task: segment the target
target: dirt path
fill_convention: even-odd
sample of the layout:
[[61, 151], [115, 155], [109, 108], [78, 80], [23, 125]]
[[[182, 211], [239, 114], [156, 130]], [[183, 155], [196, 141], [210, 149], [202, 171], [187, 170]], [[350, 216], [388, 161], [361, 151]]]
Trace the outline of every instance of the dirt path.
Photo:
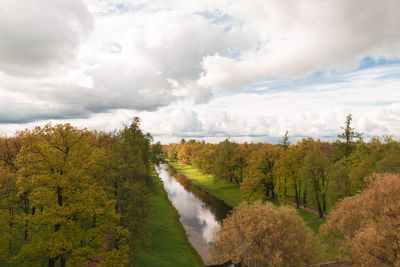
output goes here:
[[[301, 205], [299, 205], [299, 208], [302, 209], [306, 210], [312, 213], [319, 215], [319, 212], [310, 208], [306, 207], [304, 207]], [[289, 201], [287, 200], [286, 202], [293, 205], [297, 207], [297, 204], [295, 202]], [[327, 216], [327, 214], [323, 214], [323, 217], [326, 218]]]

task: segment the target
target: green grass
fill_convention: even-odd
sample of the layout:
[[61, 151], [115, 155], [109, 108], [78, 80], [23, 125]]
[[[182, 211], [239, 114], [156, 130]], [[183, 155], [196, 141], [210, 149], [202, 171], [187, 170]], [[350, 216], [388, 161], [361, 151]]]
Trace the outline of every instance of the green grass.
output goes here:
[[193, 168], [189, 165], [185, 165], [175, 162], [168, 163], [173, 166], [177, 171], [182, 173], [186, 175], [188, 179], [198, 186], [210, 192], [227, 203], [229, 205], [233, 207], [237, 206], [241, 201], [241, 196], [240, 187], [238, 184], [232, 183], [226, 180], [221, 179], [217, 179], [214, 175], [206, 175], [202, 174], [200, 170]]
[[[202, 174], [200, 170], [191, 167], [191, 166], [182, 164], [178, 162], [170, 162], [169, 164], [173, 166], [177, 171], [182, 173], [186, 175], [188, 179], [200, 187], [209, 191], [219, 198], [225, 201], [229, 205], [234, 207], [238, 205], [241, 201], [241, 197], [240, 186], [234, 183], [232, 183], [226, 180], [218, 179], [213, 175], [206, 175]], [[306, 224], [308, 226], [312, 229], [315, 234], [317, 234], [319, 230], [320, 225], [324, 223], [326, 219], [325, 218], [321, 218], [316, 214], [307, 211], [302, 209], [297, 210], [298, 214], [302, 217]], [[268, 201], [270, 201], [276, 205], [279, 205], [279, 201], [275, 199], [269, 198]]]
[[303, 209], [297, 209], [298, 214], [302, 217], [305, 222], [307, 226], [311, 228], [315, 234], [318, 234], [320, 225], [321, 225], [326, 222], [326, 218], [320, 218], [319, 215], [312, 213]]
[[188, 240], [184, 229], [179, 220], [179, 214], [170, 202], [160, 179], [156, 175], [155, 180], [155, 188], [152, 196], [150, 200], [150, 215], [149, 226], [150, 236], [143, 245], [139, 248], [137, 253], [134, 257], [132, 266], [149, 267], [188, 266], [202, 266], [204, 264], [201, 258]]

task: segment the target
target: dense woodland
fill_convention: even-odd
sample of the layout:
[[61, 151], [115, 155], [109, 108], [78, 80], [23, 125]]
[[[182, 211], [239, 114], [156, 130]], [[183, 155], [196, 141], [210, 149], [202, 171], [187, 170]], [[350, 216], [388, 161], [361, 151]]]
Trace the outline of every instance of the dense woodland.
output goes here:
[[306, 206], [317, 210], [321, 218], [328, 213], [337, 201], [347, 196], [352, 196], [366, 188], [367, 184], [366, 180], [372, 173], [400, 173], [400, 142], [395, 140], [390, 136], [374, 137], [367, 141], [363, 141], [362, 134], [355, 131], [351, 126], [352, 117], [349, 115], [335, 142], [330, 142], [306, 138], [294, 144], [290, 144], [288, 132], [283, 136], [281, 144], [251, 143], [238, 144], [227, 139], [219, 144], [211, 144], [192, 140], [186, 141], [182, 140], [180, 144], [172, 144], [163, 147], [166, 157], [171, 161], [179, 161], [199, 169], [205, 174], [213, 174], [217, 177], [239, 184], [242, 192], [242, 199], [252, 202], [258, 199], [277, 198], [282, 202], [289, 201], [295, 202], [297, 207]]
[[152, 137], [148, 134], [144, 134], [139, 127], [139, 119], [135, 118], [121, 130], [110, 133], [99, 132], [75, 128], [69, 124], [51, 125], [23, 131], [11, 136], [0, 138], [0, 264], [14, 266], [83, 266], [99, 264], [105, 266], [123, 266], [128, 263], [144, 234], [147, 217], [147, 202], [152, 185], [150, 144]]

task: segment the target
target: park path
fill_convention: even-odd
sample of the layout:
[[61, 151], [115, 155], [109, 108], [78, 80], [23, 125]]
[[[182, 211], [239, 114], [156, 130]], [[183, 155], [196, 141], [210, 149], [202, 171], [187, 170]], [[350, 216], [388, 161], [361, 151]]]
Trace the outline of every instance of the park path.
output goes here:
[[[319, 215], [319, 212], [310, 208], [302, 206], [303, 205], [299, 205], [299, 208], [302, 209], [306, 210], [312, 213]], [[289, 201], [285, 201], [288, 203], [293, 205], [297, 207], [297, 204], [295, 202]], [[323, 214], [323, 217], [326, 218], [327, 216], [327, 214]]]

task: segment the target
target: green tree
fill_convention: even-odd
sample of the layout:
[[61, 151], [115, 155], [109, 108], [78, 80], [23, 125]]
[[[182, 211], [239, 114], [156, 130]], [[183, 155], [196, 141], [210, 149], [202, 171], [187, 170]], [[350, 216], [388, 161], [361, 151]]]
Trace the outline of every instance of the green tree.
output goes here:
[[216, 156], [216, 160], [214, 166], [214, 173], [218, 177], [225, 179], [231, 182], [234, 181], [234, 174], [235, 166], [233, 161], [234, 151], [238, 144], [231, 142], [227, 139], [217, 145], [215, 151]]
[[15, 226], [17, 219], [17, 209], [18, 201], [16, 185], [16, 176], [14, 172], [8, 168], [0, 166], [0, 234], [0, 259], [7, 259], [11, 257], [13, 250], [13, 240], [14, 232], [16, 231]]
[[[133, 250], [145, 233], [145, 223], [147, 222], [148, 214], [147, 206], [151, 184], [150, 173], [150, 148], [151, 136], [143, 133], [140, 127], [140, 120], [136, 117], [115, 136], [116, 140], [114, 144], [110, 161], [110, 174], [108, 178], [108, 183], [113, 187], [114, 197], [117, 201], [115, 208], [118, 213], [121, 216], [119, 224], [123, 227], [129, 230], [129, 244]], [[115, 241], [115, 246], [120, 248], [120, 241], [117, 237]]]
[[31, 204], [37, 209], [30, 215], [26, 215], [26, 219], [30, 222], [30, 237], [24, 244], [14, 260], [23, 265], [32, 265], [39, 264], [45, 255], [48, 259], [48, 266], [54, 266], [57, 260], [60, 260], [60, 265], [65, 266], [67, 262], [72, 264], [83, 264], [98, 260], [105, 264], [114, 261], [118, 256], [121, 263], [127, 262], [126, 245], [118, 250], [110, 246], [110, 240], [117, 236], [121, 239], [124, 234], [124, 229], [116, 225], [119, 218], [114, 209], [115, 202], [107, 197], [103, 183], [105, 152], [95, 146], [95, 136], [86, 130], [79, 130], [68, 124], [52, 126], [49, 124], [42, 128], [37, 127], [28, 135], [23, 138], [21, 150], [17, 157], [18, 175], [17, 185], [19, 192], [26, 192], [29, 187]]
[[328, 211], [327, 210], [327, 192], [329, 185], [330, 180], [328, 174], [333, 160], [334, 150], [332, 145], [326, 142], [316, 141], [310, 139], [302, 141], [301, 145], [305, 152], [305, 154], [302, 169], [302, 175], [305, 180], [307, 185], [307, 189], [311, 194], [311, 199], [315, 202], [320, 216], [322, 219], [324, 212]]
[[276, 173], [277, 179], [275, 190], [278, 194], [281, 199], [287, 199], [287, 189], [294, 193], [294, 199], [298, 209], [300, 206], [300, 198], [302, 190], [304, 186], [304, 182], [301, 175], [302, 154], [300, 150], [297, 146], [290, 146], [289, 148], [281, 153], [280, 157], [274, 167], [274, 172]]
[[357, 138], [361, 140], [362, 136], [362, 133], [356, 132], [351, 126], [352, 119], [352, 115], [350, 114], [349, 114], [346, 119], [345, 127], [340, 127], [343, 131], [343, 133], [338, 135], [338, 137], [342, 140], [342, 144], [344, 144], [345, 150], [345, 156], [349, 156], [351, 152], [354, 148], [354, 138]]

